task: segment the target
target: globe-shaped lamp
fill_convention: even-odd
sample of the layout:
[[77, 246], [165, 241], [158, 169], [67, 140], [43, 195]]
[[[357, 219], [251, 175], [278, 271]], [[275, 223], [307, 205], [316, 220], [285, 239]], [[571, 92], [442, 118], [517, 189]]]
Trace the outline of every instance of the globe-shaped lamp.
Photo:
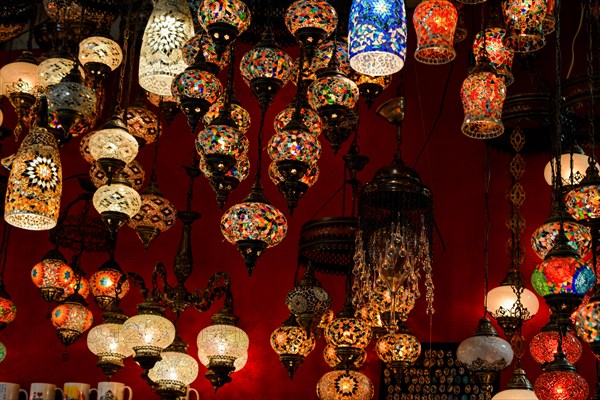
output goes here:
[[336, 370], [329, 372], [322, 376], [317, 384], [317, 395], [320, 400], [341, 400], [345, 399], [362, 400], [371, 400], [374, 395], [374, 389], [373, 385], [367, 376], [359, 372], [351, 370]]
[[171, 345], [161, 352], [161, 358], [148, 373], [148, 377], [157, 385], [156, 392], [163, 398], [175, 398], [185, 396], [187, 386], [193, 382], [198, 377], [198, 362], [192, 357], [186, 353], [188, 347], [178, 335]]
[[83, 333], [91, 327], [93, 321], [93, 317], [91, 311], [87, 309], [86, 304], [82, 297], [77, 294], [73, 294], [51, 312], [51, 320], [53, 325], [57, 330], [58, 336], [62, 344], [66, 346], [73, 344]]
[[289, 318], [279, 327], [273, 331], [270, 337], [270, 342], [273, 349], [279, 356], [281, 362], [288, 372], [291, 380], [293, 379], [294, 373], [303, 362], [305, 357], [314, 349], [316, 342], [314, 336], [308, 336], [305, 330], [298, 325], [295, 315], [291, 314]]
[[320, 0], [297, 0], [287, 8], [285, 16], [285, 23], [288, 29], [302, 45], [310, 47], [317, 46], [320, 41], [329, 36], [335, 31], [338, 21], [338, 16], [333, 6], [326, 1]]
[[43, 257], [42, 261], [34, 266], [31, 272], [31, 277], [34, 284], [38, 287], [43, 298], [48, 302], [55, 302], [62, 298], [68, 287], [74, 279], [74, 273], [70, 266], [66, 264], [64, 257], [58, 250], [52, 250]]

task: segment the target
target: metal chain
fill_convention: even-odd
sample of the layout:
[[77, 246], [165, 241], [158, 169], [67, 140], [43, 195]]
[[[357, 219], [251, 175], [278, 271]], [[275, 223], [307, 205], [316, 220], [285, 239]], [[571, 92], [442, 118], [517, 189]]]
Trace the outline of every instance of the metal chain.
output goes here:
[[587, 68], [589, 91], [590, 104], [588, 114], [589, 133], [591, 144], [590, 165], [595, 165], [596, 160], [595, 155], [595, 138], [594, 115], [594, 96], [593, 73], [594, 75], [593, 56], [594, 49], [593, 42], [593, 0], [589, 0], [588, 32], [588, 37]]
[[115, 113], [120, 115], [122, 112], [122, 105], [124, 93], [123, 94], [124, 86], [124, 80], [126, 69], [127, 71], [126, 65], [128, 61], [129, 47], [129, 40], [131, 25], [131, 17], [132, 14], [131, 9], [132, 7], [130, 2], [128, 15], [126, 17], [126, 24], [124, 32], [123, 47], [123, 63], [122, 63], [119, 75], [117, 103], [115, 109]]
[[[562, 53], [560, 45], [561, 21], [560, 14], [561, 2], [560, 0], [556, 0], [555, 9], [556, 18], [555, 31], [556, 39], [555, 68], [556, 79], [555, 108], [554, 124], [555, 126], [555, 136], [554, 140], [555, 146], [554, 150], [555, 168], [554, 195], [554, 201], [560, 202], [562, 190], [561, 156], [562, 152], [562, 137], [560, 116], [561, 96], [561, 73]], [[562, 225], [562, 218], [561, 220], [561, 227]]]

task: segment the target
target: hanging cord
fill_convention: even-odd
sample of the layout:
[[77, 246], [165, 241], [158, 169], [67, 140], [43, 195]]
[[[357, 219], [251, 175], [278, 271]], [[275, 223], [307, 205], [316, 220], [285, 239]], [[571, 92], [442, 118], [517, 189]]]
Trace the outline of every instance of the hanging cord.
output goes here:
[[[129, 107], [133, 81], [134, 73], [135, 48], [137, 44], [140, 28], [137, 23], [139, 19], [136, 18], [136, 23], [134, 27], [134, 34], [133, 39], [130, 44], [128, 40], [131, 33], [133, 14], [133, 1], [130, 0], [127, 10], [125, 31], [124, 34], [124, 47], [129, 46], [128, 52], [130, 53], [129, 60], [126, 60], [124, 55], [123, 61], [129, 63], [128, 80], [125, 101], [125, 111]], [[125, 69], [125, 65], [120, 68]]]
[[[589, 165], [593, 166], [596, 162], [595, 151], [595, 137], [594, 114], [594, 109], [595, 105], [594, 98], [594, 86], [593, 77], [594, 73], [593, 56], [594, 51], [593, 36], [593, 22], [594, 18], [593, 11], [593, 4], [594, 0], [589, 0], [588, 32], [588, 41], [587, 68], [589, 91], [590, 105], [588, 111], [589, 134], [591, 143], [591, 153], [589, 159]], [[558, 25], [559, 0], [557, 0], [557, 36], [558, 34], [559, 23]]]
[[[77, 39], [77, 43], [81, 43], [83, 39], [83, 31], [84, 31], [83, 27], [85, 23], [86, 0], [81, 0], [81, 14], [79, 30]], [[73, 67], [77, 72], [79, 67], [82, 67], [82, 65], [77, 54], [74, 56], [75, 62], [75, 63]], [[65, 18], [66, 20], [66, 15]]]
[[32, 6], [31, 11], [30, 22], [28, 36], [27, 42], [26, 47], [27, 45], [27, 50], [31, 52], [33, 49], [33, 34], [35, 26], [35, 22], [37, 18], [37, 8], [36, 6]]
[[165, 97], [161, 96], [159, 102], [158, 112], [157, 117], [157, 137], [155, 141], [155, 150], [153, 159], [152, 164], [151, 183], [157, 184], [157, 168], [159, 153], [159, 146], [160, 140], [162, 133], [162, 125], [163, 103], [164, 98]]
[[566, 76], [566, 80], [570, 78], [575, 61], [575, 47], [576, 41], [581, 31], [586, 10], [585, 4], [581, 3], [581, 11], [578, 26], [573, 38], [571, 45], [571, 60], [568, 71]]
[[484, 211], [486, 227], [484, 237], [484, 312], [483, 317], [487, 316], [489, 277], [489, 237], [491, 225], [491, 219], [489, 211], [489, 196], [491, 176], [491, 166], [488, 147], [484, 143], [485, 153], [485, 157], [486, 171], [484, 179], [485, 194], [484, 195]]
[[[131, 20], [131, 7], [132, 7], [130, 3], [130, 9], [127, 16], [126, 21], [126, 25], [124, 33], [123, 48], [123, 63], [120, 68], [118, 85], [117, 100], [114, 113], [117, 115], [121, 115], [123, 111], [122, 107], [123, 103], [124, 91], [124, 83], [125, 73], [127, 69], [127, 63], [131, 61], [131, 65], [133, 60], [129, 60], [129, 40]], [[129, 86], [132, 80], [130, 75]], [[131, 89], [127, 89], [128, 91]]]
[[257, 139], [257, 168], [253, 188], [257, 189], [262, 187], [261, 174], [262, 168], [263, 134], [264, 125], [266, 116], [267, 107], [262, 107], [261, 116], [258, 134]]
[[0, 244], [1, 267], [0, 268], [0, 288], [4, 286], [4, 278], [6, 266], [8, 250], [9, 246], [8, 247], [10, 237], [11, 229], [11, 225], [7, 223], [4, 223], [2, 237]]

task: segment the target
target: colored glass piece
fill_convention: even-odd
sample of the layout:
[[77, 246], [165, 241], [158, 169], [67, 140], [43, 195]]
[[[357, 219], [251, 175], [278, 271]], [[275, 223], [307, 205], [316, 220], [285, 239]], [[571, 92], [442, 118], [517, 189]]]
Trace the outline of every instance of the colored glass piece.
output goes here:
[[281, 133], [277, 133], [270, 138], [268, 145], [268, 153], [271, 159], [276, 162], [287, 160], [292, 160], [304, 162], [307, 164], [313, 164], [317, 162], [321, 154], [321, 145], [317, 138], [308, 132], [301, 130], [287, 130]]
[[207, 128], [200, 132], [196, 140], [196, 149], [198, 153], [202, 155], [213, 154], [217, 154], [230, 155], [237, 158], [247, 154], [249, 145], [248, 139], [235, 128], [227, 125], [209, 125]]
[[539, 400], [584, 400], [588, 398], [589, 388], [587, 381], [577, 373], [573, 371], [552, 371], [548, 372], [543, 372], [536, 380], [534, 386], [535, 393]]
[[260, 202], [242, 202], [231, 207], [221, 218], [221, 230], [226, 239], [233, 244], [241, 240], [254, 240], [263, 241], [268, 247], [272, 247], [280, 243], [284, 238], [287, 232], [287, 222], [285, 216], [276, 208], [268, 204]]
[[14, 303], [8, 298], [0, 297], [0, 324], [6, 324], [10, 323], [15, 320], [17, 309]]
[[[564, 232], [567, 238], [568, 244], [572, 249], [578, 253], [581, 258], [585, 257], [591, 249], [591, 235], [590, 228], [578, 223], [564, 220], [563, 225]], [[544, 259], [549, 251], [553, 248], [560, 230], [561, 221], [555, 221], [546, 223], [538, 228], [533, 234], [531, 240], [532, 247], [534, 251], [540, 258]]]
[[590, 267], [579, 259], [574, 257], [549, 257], [537, 266], [533, 272], [531, 280], [534, 289], [540, 296], [544, 296], [552, 294], [560, 294], [571, 293], [582, 297], [595, 285], [595, 275]]
[[547, 8], [547, 0], [509, 0], [502, 3], [506, 20], [507, 28], [507, 33], [506, 42], [518, 53], [524, 53], [533, 52], [539, 50], [544, 46], [546, 41], [543, 31]]
[[213, 74], [207, 71], [192, 69], [187, 69], [180, 74], [173, 80], [171, 90], [168, 94], [172, 94], [181, 101], [182, 98], [189, 98], [202, 99], [208, 102], [208, 104], [213, 104], [221, 96], [223, 89], [222, 85], [218, 78]]
[[[251, 124], [251, 120], [249, 112], [244, 108], [238, 104], [232, 103], [231, 108], [230, 116], [240, 131], [245, 134], [250, 128]], [[204, 125], [206, 126], [210, 125], [213, 120], [218, 116], [224, 104], [224, 100], [221, 96], [209, 109], [205, 115], [203, 119]]]
[[348, 78], [343, 76], [327, 76], [318, 79], [313, 82], [309, 88], [308, 100], [311, 107], [318, 112], [324, 107], [333, 106], [337, 106], [352, 109], [356, 103], [359, 97], [359, 92], [358, 88], [354, 82]]
[[[550, 330], [546, 331], [543, 331], [535, 335], [532, 339], [529, 346], [530, 354], [535, 361], [540, 364], [547, 364], [552, 362], [557, 351], [558, 346], [559, 334], [558, 330]], [[581, 344], [577, 337], [570, 331], [563, 337], [562, 347], [567, 359], [570, 363], [574, 364], [578, 361], [582, 354], [583, 349]]]
[[456, 56], [456, 52], [453, 46], [455, 32], [458, 20], [458, 14], [456, 8], [450, 1], [444, 0], [423, 0], [416, 8], [413, 15], [413, 21], [417, 37], [417, 48], [415, 52], [415, 57], [417, 61], [427, 64], [444, 64], [453, 60]]
[[188, 40], [183, 47], [182, 52], [183, 52], [183, 56], [187, 65], [192, 65], [197, 61], [197, 57], [201, 50], [204, 57], [204, 62], [215, 65], [219, 70], [223, 70], [229, 63], [231, 58], [231, 51], [228, 49], [219, 57], [216, 51], [214, 43], [211, 41], [209, 36], [205, 33], [200, 33]]
[[579, 221], [600, 218], [600, 187], [596, 185], [584, 185], [586, 186], [581, 186], [570, 191], [565, 198], [565, 202], [568, 211], [575, 220]]
[[251, 16], [250, 11], [246, 4], [240, 0], [204, 0], [203, 7], [199, 8], [198, 15], [198, 19], [201, 25], [206, 29], [211, 25], [217, 23], [221, 23], [228, 24], [234, 27], [238, 30], [238, 35], [247, 30], [251, 23]]
[[338, 17], [334, 7], [324, 0], [299, 0], [292, 3], [288, 8], [285, 15], [285, 24], [292, 35], [296, 36], [303, 29], [316, 29], [320, 30], [324, 33], [324, 37], [331, 35], [336, 29], [338, 21]]
[[93, 320], [92, 313], [84, 305], [77, 302], [72, 302], [67, 300], [55, 308], [54, 309], [51, 314], [51, 320], [54, 327], [58, 329], [69, 330], [77, 332], [80, 334], [86, 331], [91, 327]]
[[361, 400], [371, 400], [374, 396], [374, 389], [373, 385], [367, 376], [359, 372], [350, 370], [347, 371], [341, 370], [327, 372], [317, 383], [317, 395], [320, 400], [342, 400], [346, 399]]
[[[329, 40], [322, 43], [316, 48], [315, 53], [310, 66], [309, 71], [305, 71], [305, 74], [312, 75], [311, 80], [315, 79], [317, 71], [328, 68], [333, 52], [334, 45], [336, 45], [336, 58], [339, 64], [339, 71], [347, 75], [351, 73], [350, 63], [347, 43], [342, 41], [335, 41]], [[295, 72], [296, 76], [298, 71]]]
[[[489, 27], [477, 34], [474, 41], [472, 50], [478, 64], [484, 55], [487, 56], [491, 66], [495, 69], [497, 74], [503, 78], [506, 86], [510, 86], [514, 82], [514, 77], [511, 71], [514, 57], [514, 52], [512, 48], [504, 43], [504, 39], [506, 36], [506, 30], [499, 27]], [[485, 34], [485, 38], [486, 50], [483, 49], [484, 39]]]
[[278, 48], [274, 47], [261, 46], [257, 46], [246, 53], [242, 58], [240, 65], [240, 70], [245, 82], [249, 85], [253, 79], [266, 78], [277, 79], [284, 85], [289, 81], [292, 76], [293, 61], [289, 55]]
[[[322, 124], [320, 117], [311, 107], [300, 107], [300, 117], [301, 121], [316, 138], [321, 134]], [[291, 104], [277, 115], [274, 120], [274, 128], [276, 133], [282, 133], [289, 122], [291, 121], [295, 111], [295, 105]]]
[[[91, 291], [94, 297], [102, 296], [105, 297], [116, 297], [116, 292], [117, 284], [122, 276], [122, 272], [115, 269], [106, 269], [102, 268], [91, 276], [90, 281]], [[119, 298], [123, 298], [128, 293], [130, 286], [128, 281], [125, 281], [121, 286], [121, 291], [119, 294]]]

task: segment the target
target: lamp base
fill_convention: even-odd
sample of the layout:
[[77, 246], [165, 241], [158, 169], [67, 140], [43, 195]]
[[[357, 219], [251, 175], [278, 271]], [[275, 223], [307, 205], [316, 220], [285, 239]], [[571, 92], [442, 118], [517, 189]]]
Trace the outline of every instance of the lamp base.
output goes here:
[[48, 302], [50, 303], [57, 302], [61, 299], [64, 293], [64, 289], [62, 288], [50, 287], [46, 288], [40, 288], [40, 292], [43, 299]]
[[110, 211], [106, 211], [101, 213], [102, 219], [110, 231], [114, 233], [121, 227], [126, 223], [129, 218], [127, 214], [119, 212]]
[[108, 65], [102, 63], [96, 62], [88, 62], [83, 66], [86, 76], [89, 80], [93, 87], [97, 87], [101, 85], [102, 82], [108, 75], [112, 70]]
[[226, 176], [216, 176], [212, 175], [210, 179], [211, 185], [216, 194], [218, 204], [220, 209], [224, 209], [223, 208], [226, 202], [230, 193], [238, 186], [239, 182], [238, 180], [232, 177]]
[[62, 328], [57, 330], [58, 337], [60, 341], [63, 345], [68, 346], [74, 343], [78, 340], [81, 335], [81, 332], [75, 330]]
[[258, 240], [241, 240], [236, 243], [237, 248], [241, 254], [244, 259], [245, 265], [248, 271], [249, 276], [251, 276], [254, 268], [258, 259], [262, 254], [268, 245], [264, 241]]
[[117, 307], [117, 301], [116, 297], [106, 296], [96, 296], [94, 300], [98, 305], [103, 312], [107, 312], [113, 310]]
[[212, 363], [208, 365], [208, 370], [205, 375], [205, 376], [211, 383], [216, 394], [218, 388], [222, 387], [223, 385], [232, 381], [230, 375], [235, 369], [233, 365], [211, 365]]
[[107, 184], [111, 184], [114, 177], [121, 171], [122, 171], [126, 164], [123, 160], [112, 158], [101, 158], [96, 161], [102, 170], [106, 174], [107, 180]]
[[207, 32], [215, 45], [215, 50], [220, 60], [223, 54], [227, 49], [231, 42], [236, 39], [239, 34], [239, 30], [237, 28], [230, 24], [222, 22], [218, 22], [210, 24], [206, 28]]
[[197, 129], [200, 121], [206, 113], [210, 107], [210, 104], [206, 100], [197, 98], [185, 97], [180, 98], [180, 105], [181, 109], [187, 117], [190, 128], [191, 126], [192, 134], [196, 134]]
[[212, 175], [216, 175], [218, 176], [223, 175], [230, 171], [232, 167], [234, 167], [236, 163], [236, 159], [231, 155], [219, 154], [207, 154], [203, 157], [205, 157], [206, 163]]
[[138, 237], [141, 241], [143, 245], [145, 250], [147, 250], [151, 242], [160, 235], [161, 231], [157, 228], [144, 226], [138, 226], [135, 231]]
[[149, 346], [142, 346], [140, 347], [134, 347], [135, 355], [133, 358], [144, 370], [148, 371], [154, 367], [156, 363], [162, 359], [160, 353], [162, 349], [157, 347]]
[[266, 110], [272, 102], [274, 98], [281, 88], [283, 84], [281, 80], [273, 78], [256, 78], [251, 80], [250, 84], [252, 92], [257, 98], [260, 104], [261, 110]]
[[562, 294], [553, 294], [544, 296], [545, 301], [555, 316], [557, 325], [565, 327], [571, 325], [571, 316], [576, 309], [581, 305], [583, 299], [579, 296], [571, 293], [566, 293]]
[[279, 359], [288, 372], [291, 381], [293, 380], [294, 374], [301, 364], [302, 365], [305, 357], [301, 355], [297, 354], [281, 354]]

